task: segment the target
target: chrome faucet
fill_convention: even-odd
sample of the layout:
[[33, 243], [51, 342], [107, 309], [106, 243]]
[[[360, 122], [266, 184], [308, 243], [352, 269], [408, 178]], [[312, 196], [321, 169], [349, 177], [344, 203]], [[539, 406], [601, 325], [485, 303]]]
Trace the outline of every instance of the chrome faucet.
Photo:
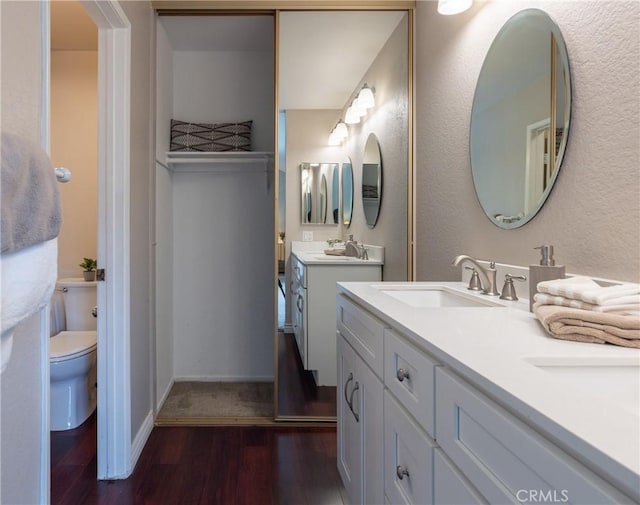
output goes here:
[[496, 275], [495, 262], [491, 261], [488, 268], [479, 264], [477, 260], [467, 255], [459, 255], [453, 260], [453, 265], [458, 265], [465, 261], [473, 264], [480, 276], [482, 281], [482, 293], [488, 295], [493, 296], [497, 296], [501, 294], [497, 291], [496, 282]]
[[361, 258], [361, 251], [360, 247], [357, 242], [358, 241], [353, 240], [353, 235], [349, 235], [349, 239], [345, 243], [345, 255], [358, 258]]

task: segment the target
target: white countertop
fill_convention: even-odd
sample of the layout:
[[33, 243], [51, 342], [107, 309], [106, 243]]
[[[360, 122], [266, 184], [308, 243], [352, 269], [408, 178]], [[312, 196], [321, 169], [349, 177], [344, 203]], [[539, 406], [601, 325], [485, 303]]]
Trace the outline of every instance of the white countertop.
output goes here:
[[[600, 473], [635, 499], [640, 499], [640, 350], [600, 344], [589, 344], [559, 340], [549, 336], [533, 314], [528, 311], [528, 299], [511, 302], [469, 291], [462, 282], [364, 283], [338, 283], [338, 290], [402, 333], [420, 348], [471, 381], [489, 396], [588, 466]], [[409, 306], [378, 289], [383, 284], [387, 286], [429, 287], [442, 286], [473, 296], [499, 303], [501, 307], [457, 307], [419, 308]], [[536, 365], [557, 363], [594, 366], [569, 370], [569, 374], [556, 373], [567, 367], [544, 369]]]
[[365, 266], [383, 265], [384, 261], [373, 256], [368, 259], [363, 259], [347, 256], [326, 255], [322, 250], [317, 251], [293, 251], [292, 253], [302, 261], [305, 265], [342, 265]]

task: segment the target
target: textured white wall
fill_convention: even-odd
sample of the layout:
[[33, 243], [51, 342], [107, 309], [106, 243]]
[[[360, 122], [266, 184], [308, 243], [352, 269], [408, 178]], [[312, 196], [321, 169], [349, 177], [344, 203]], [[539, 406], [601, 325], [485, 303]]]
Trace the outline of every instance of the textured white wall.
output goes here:
[[[531, 248], [546, 243], [555, 244], [557, 264], [565, 264], [568, 272], [639, 282], [640, 278], [640, 92], [640, 44], [639, 3], [634, 1], [496, 1], [475, 2], [473, 8], [460, 16], [438, 16], [435, 2], [418, 2], [417, 13], [416, 69], [417, 75], [416, 145], [417, 157], [416, 205], [417, 219], [417, 277], [421, 280], [450, 280], [460, 278], [459, 268], [451, 267], [453, 256], [464, 253], [505, 263], [525, 265], [537, 262], [539, 254]], [[558, 25], [566, 41], [571, 67], [573, 96], [571, 129], [565, 158], [554, 189], [539, 215], [520, 229], [501, 231], [486, 218], [477, 200], [472, 183], [468, 149], [470, 112], [476, 83], [483, 60], [494, 37], [505, 22], [518, 11], [533, 7], [545, 10]]]
[[63, 214], [63, 223], [58, 242], [58, 277], [80, 277], [82, 269], [78, 265], [84, 257], [97, 258], [97, 215], [98, 103], [98, 51], [52, 51], [51, 62], [51, 159], [54, 166], [64, 166], [72, 170], [72, 182], [59, 185]]

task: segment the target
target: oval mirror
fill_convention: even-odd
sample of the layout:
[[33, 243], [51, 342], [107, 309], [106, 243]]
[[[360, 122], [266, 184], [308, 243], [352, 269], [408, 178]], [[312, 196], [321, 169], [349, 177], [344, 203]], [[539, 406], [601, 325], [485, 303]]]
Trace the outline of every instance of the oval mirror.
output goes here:
[[327, 182], [325, 174], [322, 174], [321, 180], [320, 191], [320, 223], [326, 223], [327, 207]]
[[520, 227], [533, 218], [547, 199], [559, 172], [566, 146], [570, 122], [571, 90], [568, 55], [560, 30], [546, 13], [537, 9], [527, 9], [516, 14], [505, 23], [493, 42], [482, 66], [474, 96], [470, 129], [470, 155], [473, 180], [478, 199], [486, 215], [496, 226], [507, 229]]
[[348, 228], [350, 226], [352, 217], [354, 192], [353, 183], [353, 172], [351, 159], [349, 158], [347, 162], [342, 162], [342, 197], [343, 219], [343, 225]]
[[377, 137], [371, 132], [367, 139], [365, 146], [362, 167], [362, 198], [366, 224], [370, 228], [374, 227], [378, 219], [381, 201], [382, 191], [382, 163], [380, 149]]
[[332, 219], [334, 224], [339, 224], [339, 209], [340, 199], [339, 190], [340, 186], [339, 175], [339, 168], [337, 164], [335, 164], [332, 174], [331, 206], [332, 210]]

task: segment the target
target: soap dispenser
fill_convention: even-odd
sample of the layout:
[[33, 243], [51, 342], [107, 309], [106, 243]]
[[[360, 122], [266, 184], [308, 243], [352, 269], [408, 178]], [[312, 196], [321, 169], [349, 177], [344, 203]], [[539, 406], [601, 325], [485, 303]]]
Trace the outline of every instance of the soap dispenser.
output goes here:
[[529, 267], [529, 279], [530, 283], [529, 292], [529, 299], [530, 311], [533, 311], [534, 296], [538, 291], [537, 286], [539, 282], [556, 279], [564, 278], [565, 274], [565, 267], [562, 265], [556, 265], [554, 258], [554, 249], [553, 245], [543, 245], [535, 248], [541, 250], [541, 258], [539, 264], [531, 264]]

